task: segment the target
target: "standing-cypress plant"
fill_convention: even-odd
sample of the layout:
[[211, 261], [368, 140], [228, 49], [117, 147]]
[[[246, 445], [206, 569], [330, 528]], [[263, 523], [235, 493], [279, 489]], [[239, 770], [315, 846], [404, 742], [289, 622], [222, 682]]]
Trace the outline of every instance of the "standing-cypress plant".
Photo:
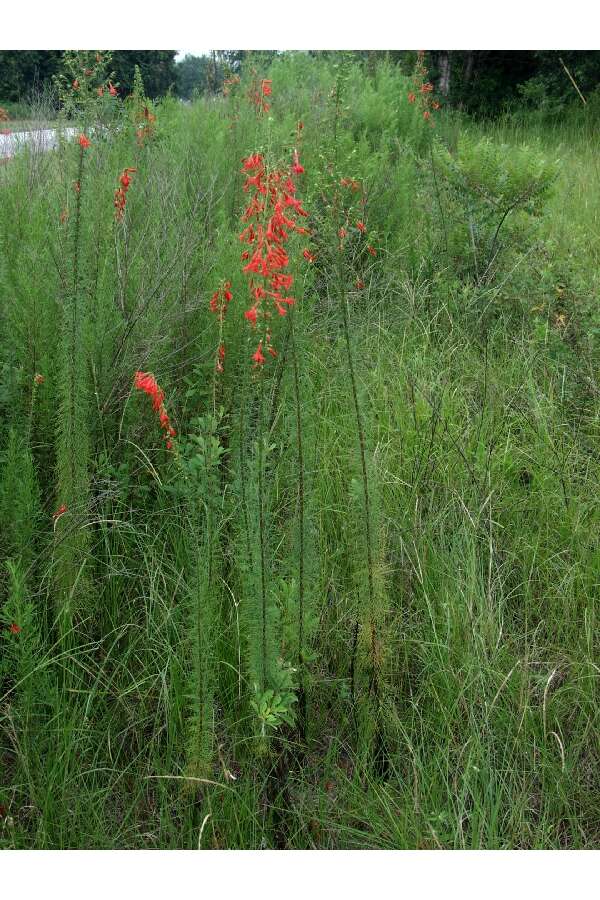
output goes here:
[[[244, 227], [239, 239], [250, 248], [242, 252], [243, 270], [249, 277], [250, 306], [244, 314], [252, 329], [259, 332], [258, 345], [252, 355], [256, 386], [257, 424], [253, 458], [255, 478], [251, 479], [255, 494], [249, 497], [248, 522], [256, 527], [256, 539], [248, 540], [251, 551], [250, 570], [258, 575], [253, 601], [246, 604], [246, 621], [248, 630], [250, 674], [255, 694], [252, 705], [261, 723], [261, 735], [266, 735], [266, 725], [275, 727], [282, 721], [292, 722], [291, 704], [295, 701], [291, 669], [279, 658], [280, 634], [276, 623], [279, 611], [274, 597], [271, 556], [271, 531], [267, 498], [268, 456], [271, 449], [266, 421], [265, 353], [277, 357], [271, 325], [272, 311], [284, 318], [296, 300], [289, 293], [294, 277], [288, 272], [289, 256], [285, 246], [291, 232], [306, 234], [308, 230], [298, 223], [307, 215], [297, 194], [294, 177], [305, 172], [295, 150], [291, 168], [269, 168], [262, 153], [254, 153], [243, 161], [243, 170], [246, 174], [245, 191], [252, 189], [253, 196], [243, 215]], [[270, 94], [270, 82], [264, 82], [260, 97]], [[257, 607], [253, 616], [249, 607], [257, 601]], [[301, 579], [303, 590], [304, 574], [302, 569]]]
[[[333, 106], [332, 146], [329, 150], [331, 160], [323, 191], [325, 201], [321, 231], [313, 234], [314, 252], [308, 251], [309, 257], [320, 262], [321, 269], [338, 303], [356, 436], [359, 467], [357, 490], [362, 508], [359, 522], [364, 550], [364, 568], [359, 574], [358, 604], [350, 641], [349, 679], [353, 712], [359, 734], [372, 749], [372, 756], [384, 757], [382, 715], [383, 711], [381, 626], [383, 617], [383, 591], [375, 560], [380, 557], [371, 471], [349, 314], [348, 286], [352, 281], [357, 291], [364, 288], [363, 274], [368, 258], [377, 256], [377, 250], [368, 242], [367, 227], [362, 217], [365, 207], [362, 187], [358, 179], [341, 176], [340, 142], [339, 131], [344, 109], [343, 103], [349, 71], [348, 60], [343, 56], [337, 72], [336, 81], [332, 94]], [[369, 682], [365, 691], [362, 687], [365, 679]], [[360, 202], [360, 213], [356, 208], [357, 198]]]
[[[55, 576], [57, 600], [57, 620], [64, 640], [74, 626], [73, 613], [85, 605], [88, 592], [87, 566], [89, 558], [89, 538], [86, 526], [90, 505], [91, 426], [89, 373], [90, 365], [89, 340], [90, 313], [86, 280], [85, 201], [87, 189], [87, 157], [93, 152], [91, 123], [106, 119], [106, 105], [115, 90], [106, 76], [111, 54], [94, 51], [67, 51], [64, 56], [64, 72], [56, 79], [61, 99], [63, 117], [77, 118], [83, 125], [76, 143], [77, 160], [76, 177], [70, 189], [75, 193], [74, 212], [64, 219], [70, 265], [70, 274], [62, 283], [60, 366], [57, 388], [57, 409], [56, 465], [57, 471], [56, 498], [57, 509], [54, 514], [55, 546]], [[71, 154], [67, 147], [67, 160]]]
[[86, 310], [81, 276], [82, 256], [82, 200], [85, 195], [85, 159], [91, 145], [90, 139], [83, 132], [78, 139], [77, 176], [74, 187], [76, 195], [74, 216], [70, 236], [72, 265], [70, 283], [66, 285], [62, 305], [62, 323], [61, 368], [58, 386], [57, 459], [57, 510], [55, 514], [55, 553], [58, 609], [57, 614], [63, 638], [69, 633], [73, 625], [73, 613], [77, 606], [81, 606], [86, 583], [85, 572], [88, 548], [87, 530], [83, 527], [88, 514], [89, 498], [89, 399], [87, 355]]

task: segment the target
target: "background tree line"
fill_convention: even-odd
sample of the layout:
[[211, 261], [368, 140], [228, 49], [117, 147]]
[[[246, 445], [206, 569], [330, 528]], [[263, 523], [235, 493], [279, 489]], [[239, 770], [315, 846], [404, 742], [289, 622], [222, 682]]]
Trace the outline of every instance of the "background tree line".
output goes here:
[[[63, 50], [1, 50], [0, 55], [0, 102], [5, 101], [15, 102], [26, 101], [32, 96], [52, 85], [52, 77], [61, 71]], [[177, 74], [175, 62], [176, 50], [116, 50], [112, 52], [111, 68], [115, 73], [115, 80], [122, 94], [126, 95], [132, 92], [135, 65], [139, 65], [147, 95], [153, 98], [163, 95], [176, 87]]]
[[[439, 93], [448, 104], [478, 115], [492, 115], [517, 106], [531, 107], [549, 114], [559, 114], [570, 102], [582, 103], [596, 97], [600, 83], [600, 51], [542, 50], [519, 51], [471, 50], [429, 50], [426, 55], [431, 79]], [[226, 76], [239, 70], [251, 51], [239, 50], [215, 50], [204, 56], [188, 55], [177, 63], [175, 50], [113, 50], [113, 66], [120, 89], [125, 95], [132, 90], [135, 64], [140, 66], [147, 95], [154, 98], [171, 92], [188, 101], [195, 95], [215, 94], [219, 92]], [[61, 66], [62, 50], [0, 51], [0, 101], [24, 101], [49, 85]], [[414, 66], [417, 52], [402, 50], [354, 51], [363, 61], [368, 72], [383, 56], [409, 73]], [[274, 57], [277, 51], [263, 51], [251, 55], [264, 65]], [[339, 51], [307, 51], [314, 56], [334, 56]]]

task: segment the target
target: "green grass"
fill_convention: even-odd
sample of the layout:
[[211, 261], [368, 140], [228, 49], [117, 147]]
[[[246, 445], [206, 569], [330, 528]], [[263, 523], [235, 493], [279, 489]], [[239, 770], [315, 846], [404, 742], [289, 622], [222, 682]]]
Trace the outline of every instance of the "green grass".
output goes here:
[[[0, 621], [0, 848], [552, 849], [597, 847], [600, 836], [598, 584], [599, 539], [598, 220], [600, 181], [595, 155], [596, 127], [579, 116], [553, 128], [537, 121], [467, 122], [448, 112], [431, 130], [406, 99], [410, 81], [383, 65], [369, 81], [356, 63], [343, 57], [340, 66], [298, 55], [274, 61], [271, 116], [258, 119], [243, 94], [218, 102], [160, 103], [154, 135], [140, 148], [125, 110], [84, 155], [80, 195], [74, 191], [80, 148], [70, 144], [44, 156], [25, 154], [0, 169], [0, 414], [7, 424], [0, 442]], [[313, 233], [288, 243], [296, 298], [293, 343], [287, 317], [272, 318], [273, 341], [279, 352], [258, 379], [250, 361], [258, 340], [241, 313], [250, 303], [239, 257], [244, 195], [239, 159], [258, 149], [289, 165], [297, 120], [303, 120], [298, 188]], [[303, 688], [307, 709], [305, 737], [296, 717], [262, 731], [253, 679], [259, 676], [295, 710]], [[176, 455], [167, 452], [149, 399], [131, 387], [135, 370], [154, 371], [178, 433]], [[547, 190], [511, 211], [493, 241], [510, 190], [560, 159]], [[367, 507], [339, 291], [346, 305], [369, 488]], [[114, 224], [113, 195], [123, 168], [135, 167], [123, 225]], [[234, 295], [221, 329], [208, 301], [226, 279]], [[299, 534], [298, 428], [301, 432], [304, 532]], [[300, 554], [305, 584], [303, 648], [298, 635]], [[362, 182], [367, 202], [335, 186], [341, 176]], [[340, 206], [349, 212], [347, 250], [338, 254]], [[429, 143], [434, 136], [454, 153], [454, 175]], [[364, 219], [377, 256], [369, 256], [353, 223]], [[80, 485], [54, 523], [72, 472]], [[213, 370], [221, 339], [227, 348], [222, 379]], [[356, 635], [356, 702], [349, 679]], [[366, 515], [373, 557], [366, 560]], [[317, 257], [312, 265], [301, 254], [308, 245]], [[477, 184], [459, 182], [468, 170]]]

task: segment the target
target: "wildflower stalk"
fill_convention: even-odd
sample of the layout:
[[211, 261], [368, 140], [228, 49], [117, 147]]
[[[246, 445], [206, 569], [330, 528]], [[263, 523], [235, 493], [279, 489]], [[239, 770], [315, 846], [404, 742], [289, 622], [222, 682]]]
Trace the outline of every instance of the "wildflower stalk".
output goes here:
[[67, 514], [55, 518], [58, 601], [57, 615], [63, 640], [72, 631], [75, 591], [82, 597], [86, 594], [86, 580], [84, 574], [87, 558], [87, 532], [79, 526], [87, 511], [88, 490], [89, 426], [87, 414], [87, 380], [86, 355], [87, 337], [84, 312], [81, 307], [81, 259], [82, 205], [84, 174], [84, 158], [89, 142], [85, 135], [80, 136], [77, 172], [75, 212], [72, 236], [72, 278], [63, 300], [63, 331], [68, 337], [63, 349], [62, 372], [59, 381], [60, 414], [57, 447], [57, 501]]
[[[372, 670], [369, 688], [379, 700], [379, 686], [376, 661], [377, 655], [377, 636], [374, 620], [376, 599], [375, 595], [373, 571], [372, 510], [367, 461], [366, 440], [361, 408], [358, 393], [356, 373], [352, 348], [345, 283], [344, 262], [342, 242], [340, 237], [337, 256], [337, 268], [338, 288], [350, 383], [356, 423], [361, 471], [364, 514], [364, 534], [367, 566], [368, 606], [371, 617], [370, 645]], [[351, 699], [354, 707], [357, 694], [356, 688], [358, 647], [361, 615], [359, 610], [353, 631], [350, 664]], [[336, 201], [336, 208], [339, 213], [340, 205]], [[339, 234], [344, 230], [337, 228]]]
[[259, 372], [260, 387], [258, 433], [258, 501], [259, 523], [260, 565], [261, 593], [261, 612], [262, 650], [261, 693], [266, 690], [267, 640], [267, 607], [266, 584], [265, 541], [264, 496], [263, 470], [264, 464], [263, 424], [264, 400], [264, 379]]
[[294, 326], [294, 311], [290, 317], [290, 330], [296, 422], [296, 431], [298, 490], [298, 534], [299, 548], [298, 571], [299, 586], [298, 591], [298, 668], [300, 675], [300, 687], [298, 700], [300, 723], [300, 733], [302, 741], [306, 741], [307, 715], [307, 707], [306, 688], [304, 674], [305, 655], [304, 651], [305, 631], [305, 567], [304, 544], [305, 531], [304, 480], [304, 461], [302, 437], [302, 425], [297, 354]]

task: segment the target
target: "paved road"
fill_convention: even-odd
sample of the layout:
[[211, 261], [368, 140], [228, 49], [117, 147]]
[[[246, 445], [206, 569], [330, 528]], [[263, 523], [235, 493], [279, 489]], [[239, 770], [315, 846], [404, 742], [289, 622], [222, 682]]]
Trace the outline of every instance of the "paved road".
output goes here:
[[[43, 151], [56, 148], [58, 144], [58, 137], [56, 129], [40, 129], [35, 131], [19, 132], [7, 134], [0, 134], [0, 159], [5, 159], [10, 157], [24, 147], [29, 146], [36, 150]], [[63, 132], [64, 136], [68, 138], [72, 137], [76, 132], [76, 128], [65, 128]]]

